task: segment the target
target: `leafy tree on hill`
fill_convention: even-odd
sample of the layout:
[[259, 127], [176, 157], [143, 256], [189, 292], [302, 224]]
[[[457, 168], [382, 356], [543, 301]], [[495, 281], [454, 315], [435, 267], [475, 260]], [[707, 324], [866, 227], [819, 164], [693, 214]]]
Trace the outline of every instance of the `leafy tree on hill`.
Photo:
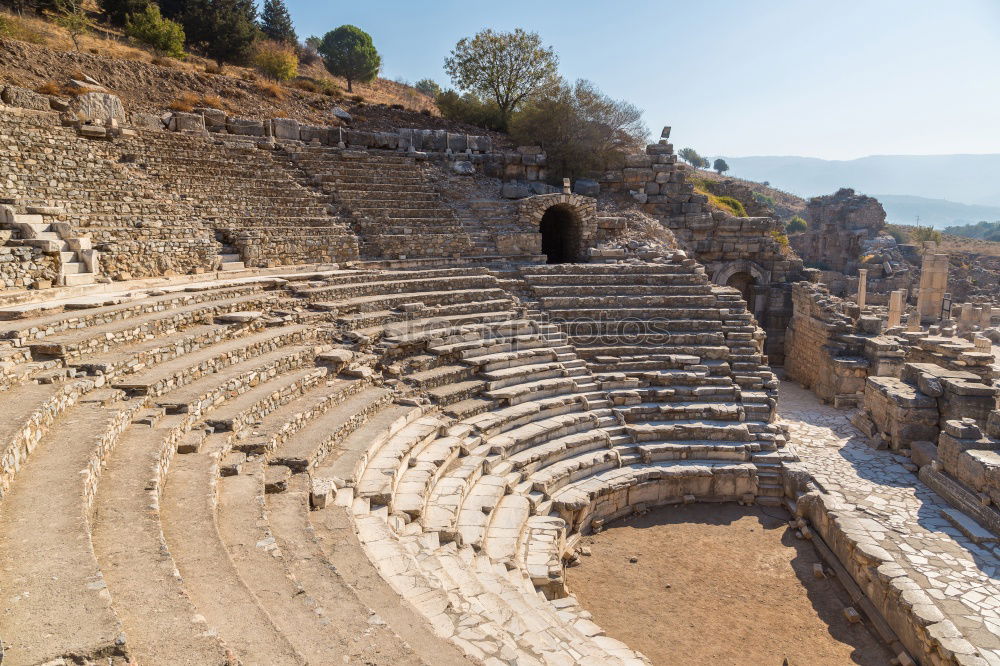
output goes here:
[[729, 170], [729, 167], [725, 160], [721, 158], [717, 158], [713, 164], [713, 169], [720, 175], [725, 172]]
[[289, 12], [283, 0], [265, 0], [261, 14], [260, 25], [261, 30], [266, 37], [273, 41], [293, 45], [297, 45], [298, 39]]
[[794, 216], [787, 224], [785, 229], [787, 234], [791, 234], [803, 232], [808, 229], [808, 223], [800, 216]]
[[149, 4], [141, 11], [131, 14], [126, 18], [125, 27], [125, 34], [135, 40], [152, 48], [158, 53], [175, 58], [183, 58], [185, 54], [183, 49], [185, 41], [185, 34], [181, 24], [162, 17], [159, 7], [155, 4]]
[[503, 130], [505, 125], [502, 113], [497, 105], [491, 100], [485, 101], [471, 93], [460, 94], [453, 90], [446, 90], [436, 96], [435, 101], [443, 117], [453, 121], [465, 123], [492, 130]]
[[124, 26], [129, 15], [139, 14], [145, 10], [150, 4], [150, 0], [99, 0], [98, 4], [103, 13], [106, 15], [110, 23], [117, 26]]
[[318, 48], [327, 69], [331, 74], [345, 78], [348, 85], [347, 92], [353, 92], [352, 86], [355, 81], [365, 83], [372, 81], [377, 75], [381, 67], [381, 58], [374, 46], [370, 35], [354, 25], [344, 25], [327, 33]]
[[563, 178], [590, 175], [605, 170], [615, 159], [640, 150], [648, 138], [648, 130], [642, 121], [642, 111], [627, 102], [612, 99], [586, 80], [578, 80], [572, 85], [562, 79], [557, 86], [551, 86], [534, 97], [511, 118], [509, 129], [512, 137], [518, 144], [539, 145], [546, 151], [549, 176], [557, 183]]
[[89, 33], [94, 24], [83, 5], [82, 0], [56, 0], [53, 13], [55, 23], [66, 30], [70, 36], [76, 51], [80, 51], [80, 38], [85, 34]]
[[224, 63], [243, 64], [248, 63], [254, 53], [254, 44], [261, 34], [257, 24], [257, 13], [253, 0], [184, 0], [185, 7], [181, 19], [189, 44], [199, 46], [206, 55], [216, 61], [221, 68]]
[[421, 93], [433, 98], [437, 97], [442, 92], [440, 87], [433, 79], [426, 78], [417, 81], [414, 87]]
[[992, 222], [980, 221], [980, 223], [957, 226], [951, 226], [944, 229], [945, 234], [953, 235], [962, 237], [992, 241], [1000, 241], [1000, 221]]
[[445, 60], [445, 69], [458, 89], [471, 93], [484, 100], [492, 100], [500, 110], [504, 123], [508, 122], [516, 109], [529, 98], [542, 90], [556, 79], [558, 58], [552, 48], [543, 46], [539, 34], [518, 28], [511, 32], [495, 32], [489, 29], [481, 31], [471, 38], [462, 38]]
[[693, 166], [698, 167], [707, 167], [709, 163], [707, 159], [702, 157], [697, 151], [692, 148], [687, 147], [682, 149], [678, 153], [679, 157]]

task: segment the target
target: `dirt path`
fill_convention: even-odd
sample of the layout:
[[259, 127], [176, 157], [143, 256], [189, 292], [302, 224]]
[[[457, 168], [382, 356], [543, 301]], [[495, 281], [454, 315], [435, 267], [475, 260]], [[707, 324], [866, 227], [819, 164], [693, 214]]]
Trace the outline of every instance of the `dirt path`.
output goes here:
[[794, 666], [840, 666], [851, 663], [873, 666], [888, 664], [891, 656], [862, 624], [852, 625], [843, 618], [842, 609], [849, 604], [847, 595], [835, 581], [814, 579], [813, 564], [820, 561], [810, 542], [797, 540], [785, 523], [786, 513], [775, 508], [698, 504], [658, 509], [640, 517], [626, 519], [583, 541], [593, 554], [581, 558], [582, 565], [568, 570], [568, 586], [608, 634], [645, 653], [655, 664], [781, 666], [784, 659]]

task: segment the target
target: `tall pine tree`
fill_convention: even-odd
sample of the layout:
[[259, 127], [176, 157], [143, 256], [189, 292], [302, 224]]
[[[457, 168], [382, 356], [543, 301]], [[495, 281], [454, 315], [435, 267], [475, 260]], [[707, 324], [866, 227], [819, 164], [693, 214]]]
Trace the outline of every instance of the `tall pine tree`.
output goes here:
[[254, 42], [260, 37], [260, 30], [257, 24], [257, 13], [253, 0], [184, 0], [185, 6], [181, 18], [189, 44], [197, 47], [207, 56], [215, 60], [221, 67], [224, 63], [243, 64], [249, 61], [253, 51]]
[[268, 39], [291, 45], [297, 45], [298, 39], [287, 8], [283, 0], [265, 0], [261, 17], [260, 26], [263, 33]]

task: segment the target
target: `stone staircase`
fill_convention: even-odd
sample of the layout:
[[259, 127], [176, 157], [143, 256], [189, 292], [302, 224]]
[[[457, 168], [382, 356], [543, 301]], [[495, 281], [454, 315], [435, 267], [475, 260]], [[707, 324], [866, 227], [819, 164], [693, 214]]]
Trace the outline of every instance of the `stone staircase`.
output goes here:
[[0, 227], [14, 232], [18, 237], [19, 244], [38, 248], [48, 254], [57, 254], [59, 258], [57, 282], [61, 286], [75, 286], [91, 284], [95, 281], [95, 269], [98, 259], [98, 253], [93, 248], [89, 237], [78, 235], [66, 220], [66, 211], [59, 207], [29, 205], [25, 207], [25, 213], [13, 213], [9, 210], [0, 211], [4, 219], [0, 221]]
[[796, 459], [786, 447], [787, 435], [774, 420], [778, 384], [760, 351], [761, 334], [736, 291], [711, 285], [699, 266], [680, 252], [666, 262], [624, 265], [598, 265], [525, 266], [519, 269], [533, 294], [535, 306], [563, 330], [609, 396], [626, 431], [624, 454], [637, 456], [646, 463], [677, 460], [698, 461], [741, 461], [755, 464], [758, 501], [776, 505], [783, 492], [780, 480], [781, 461]]
[[[387, 271], [368, 268], [215, 282], [111, 298], [80, 297], [57, 308], [17, 309], [0, 326], [12, 372], [0, 399], [6, 409], [0, 501], [0, 535], [20, 534], [39, 506], [55, 506], [65, 518], [23, 539], [0, 538], [3, 587], [31, 591], [5, 607], [0, 623], [10, 664], [39, 663], [68, 656], [154, 663], [252, 663], [321, 663], [334, 653], [360, 660], [378, 654], [405, 663], [519, 662], [644, 663], [644, 658], [602, 632], [565, 591], [561, 567], [579, 535], [637, 505], [686, 501], [684, 497], [747, 500], [757, 492], [754, 467], [731, 457], [675, 460], [644, 453], [628, 411], [589, 369], [560, 327], [528, 315], [492, 273], [478, 267]], [[731, 427], [731, 399], [702, 396], [681, 409], [708, 412]], [[73, 627], [55, 636], [43, 627]]]
[[473, 243], [453, 211], [442, 203], [440, 194], [415, 158], [388, 151], [354, 151], [317, 147], [307, 147], [294, 155], [295, 162], [304, 174], [303, 180], [326, 194], [330, 194], [341, 207], [352, 215], [352, 227], [361, 239], [360, 251], [362, 256], [392, 258], [468, 256], [475, 254]]

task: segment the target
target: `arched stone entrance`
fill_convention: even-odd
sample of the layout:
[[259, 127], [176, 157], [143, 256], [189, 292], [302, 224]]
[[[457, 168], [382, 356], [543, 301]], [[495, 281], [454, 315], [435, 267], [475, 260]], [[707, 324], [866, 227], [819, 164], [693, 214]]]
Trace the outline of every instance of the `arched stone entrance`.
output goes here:
[[525, 232], [538, 233], [540, 237], [541, 252], [547, 256], [548, 263], [586, 262], [588, 258], [588, 249], [595, 239], [597, 227], [596, 218], [596, 199], [573, 194], [534, 195], [520, 201], [518, 215], [519, 225]]
[[539, 223], [539, 231], [542, 236], [542, 253], [546, 255], [548, 264], [571, 263], [580, 262], [584, 260], [580, 255], [581, 241], [581, 235], [580, 222], [574, 210], [565, 204], [557, 204], [546, 209]]
[[757, 281], [753, 276], [746, 272], [738, 272], [730, 276], [725, 285], [737, 289], [742, 295], [747, 304], [747, 307], [750, 312], [755, 313], [756, 297], [755, 288]]

